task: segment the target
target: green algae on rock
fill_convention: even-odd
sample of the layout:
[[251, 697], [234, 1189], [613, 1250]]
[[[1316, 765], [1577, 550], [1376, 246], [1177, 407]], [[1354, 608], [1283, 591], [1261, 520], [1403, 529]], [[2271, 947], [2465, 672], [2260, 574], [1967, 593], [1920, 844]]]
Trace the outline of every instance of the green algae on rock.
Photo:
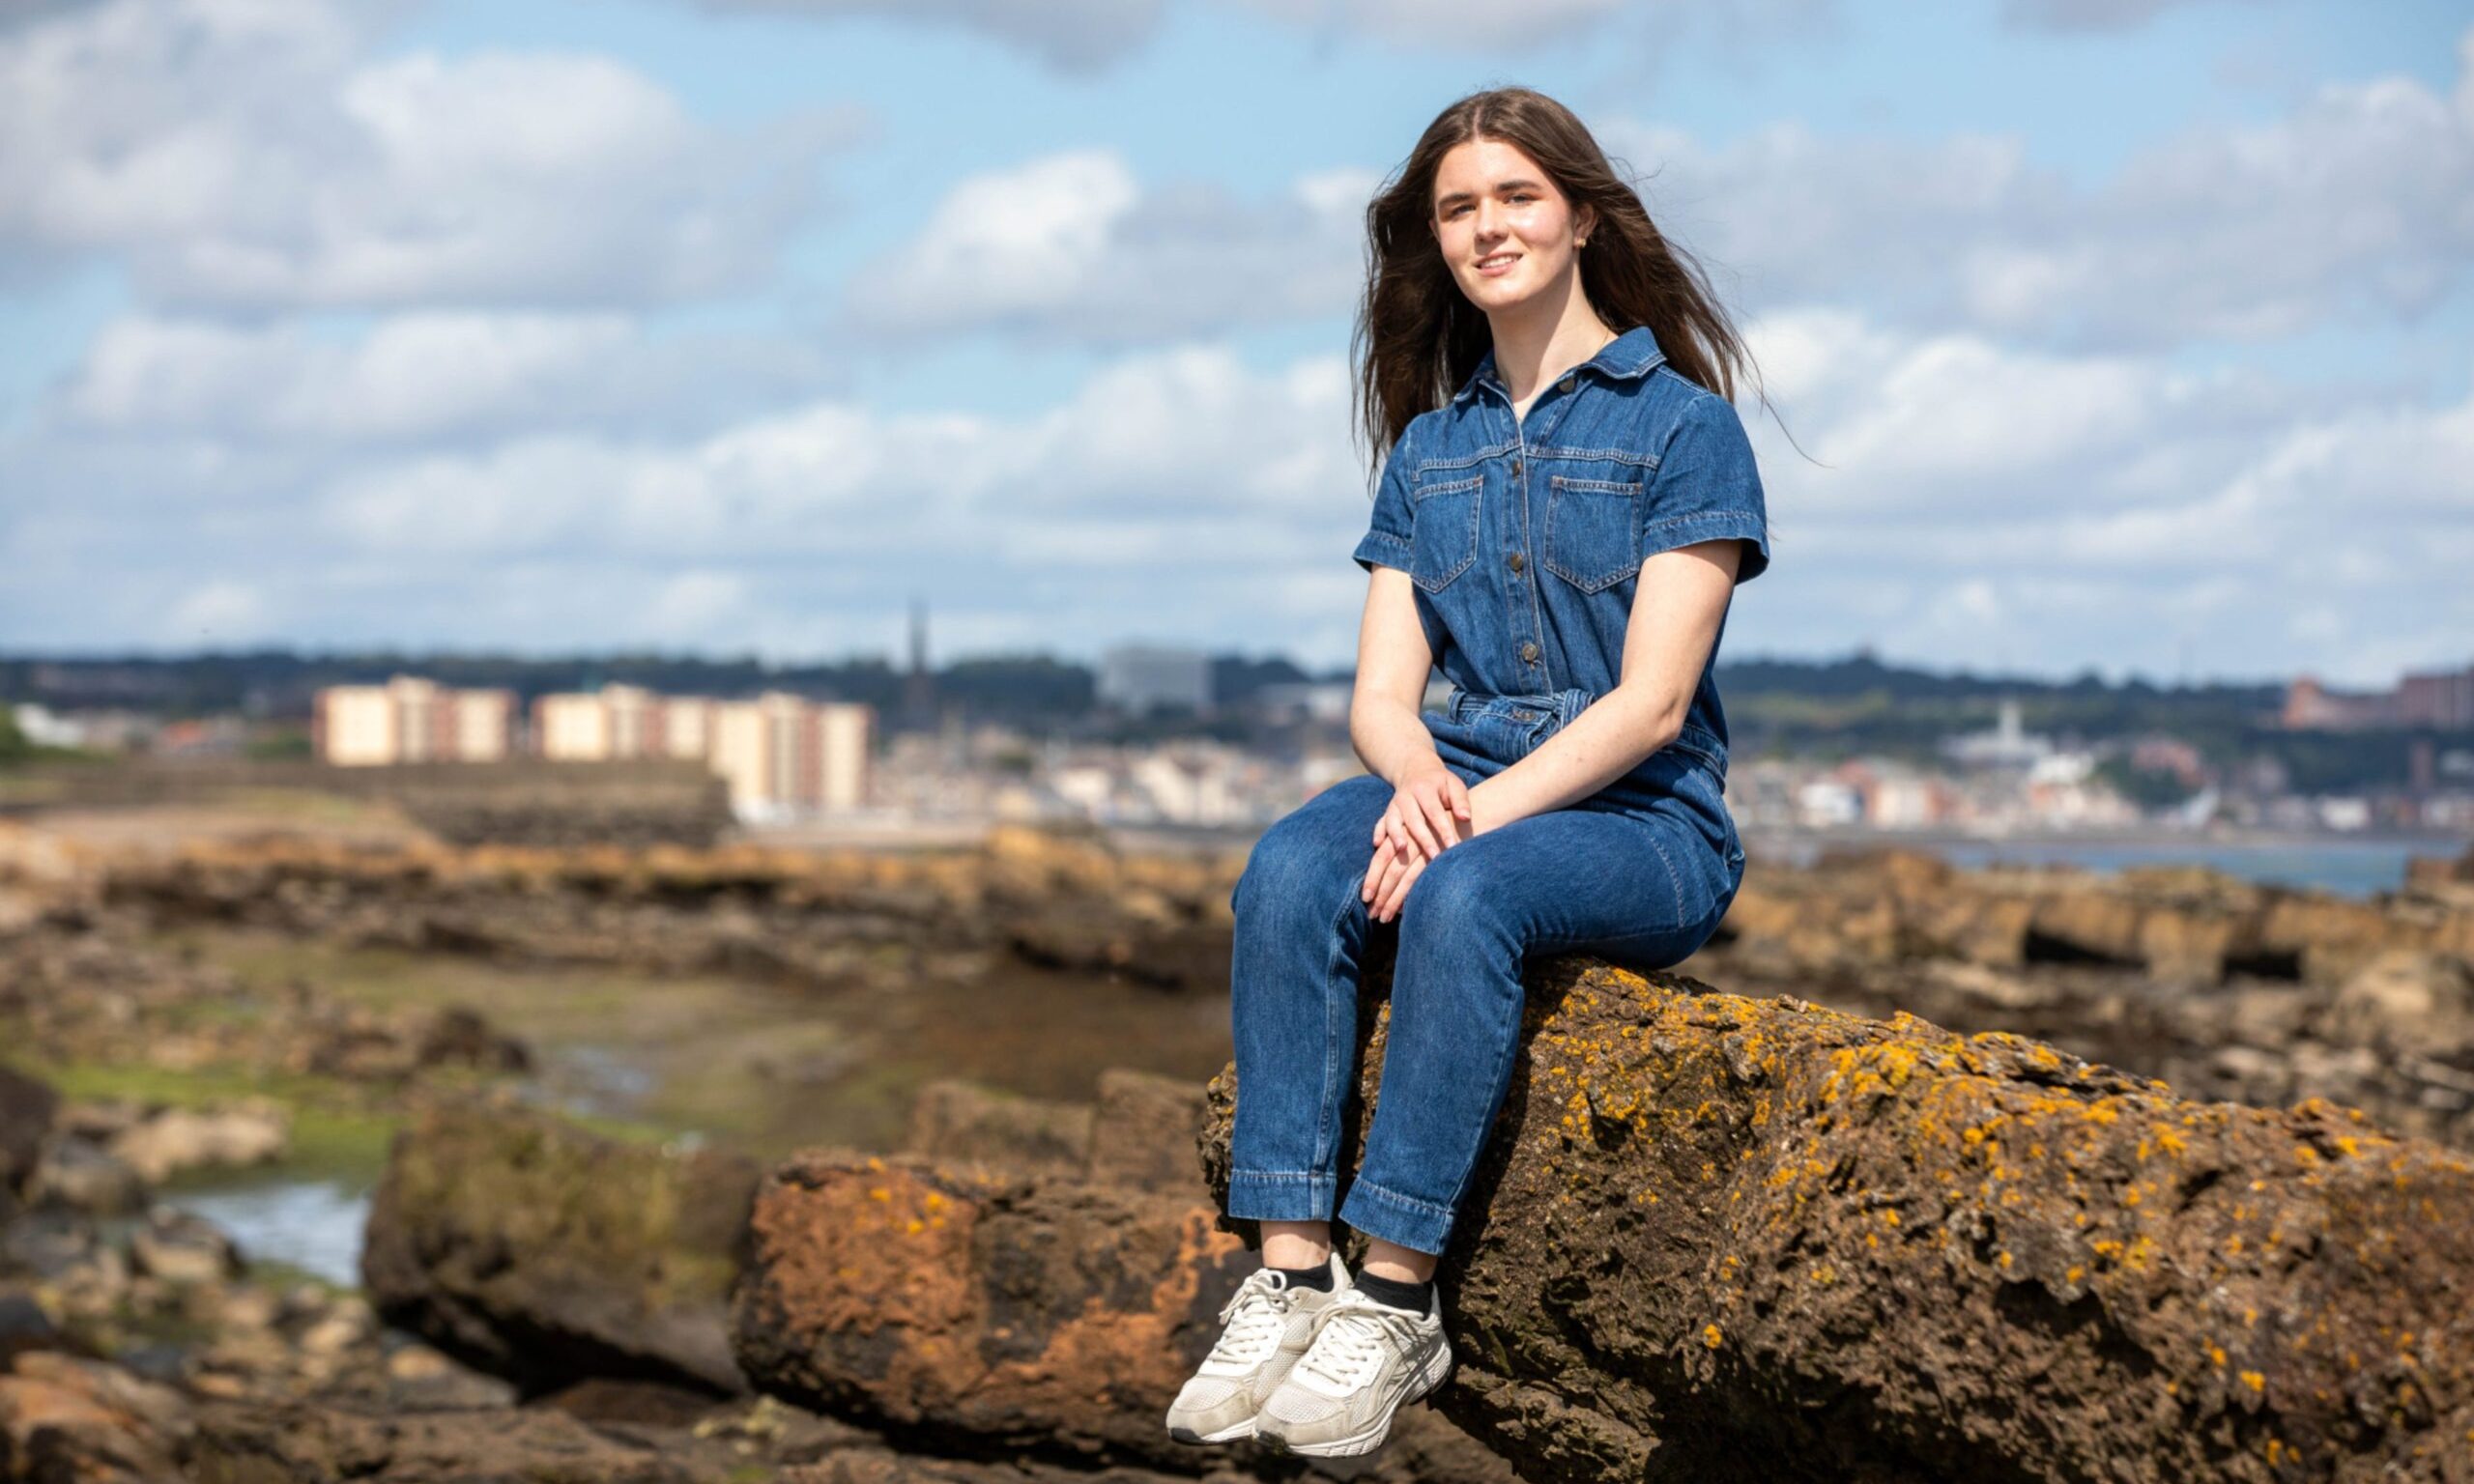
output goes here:
[[384, 1317], [482, 1369], [512, 1379], [531, 1392], [593, 1376], [637, 1377], [734, 1393], [747, 1389], [729, 1353], [723, 1308], [740, 1258], [757, 1166], [740, 1156], [612, 1140], [503, 1100], [452, 1099], [429, 1107], [399, 1136], [372, 1206], [362, 1262], [363, 1285]]

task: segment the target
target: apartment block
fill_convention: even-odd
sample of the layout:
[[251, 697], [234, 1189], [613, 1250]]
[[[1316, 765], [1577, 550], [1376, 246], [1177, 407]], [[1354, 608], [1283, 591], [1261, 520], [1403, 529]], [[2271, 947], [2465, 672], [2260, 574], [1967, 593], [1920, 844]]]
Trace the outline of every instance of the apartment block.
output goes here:
[[764, 818], [807, 813], [855, 810], [867, 802], [874, 709], [858, 703], [819, 703], [786, 693], [770, 692], [753, 700], [719, 703], [711, 718], [710, 764], [729, 784], [732, 807], [742, 818]]
[[318, 692], [312, 713], [312, 752], [324, 761], [338, 766], [365, 766], [435, 761], [498, 761], [512, 755], [516, 696], [506, 689], [450, 689], [424, 678], [398, 674], [383, 685], [326, 686]]
[[711, 719], [719, 702], [701, 697], [665, 697], [636, 686], [610, 685], [591, 693], [558, 693], [535, 698], [532, 708], [533, 751], [552, 760], [588, 761], [642, 757], [704, 758], [710, 750]]
[[874, 709], [858, 703], [819, 703], [786, 692], [769, 692], [754, 699], [728, 701], [699, 697], [667, 697], [635, 686], [610, 685], [594, 692], [553, 694], [536, 698], [532, 709], [533, 749], [553, 760], [589, 761], [641, 757], [702, 759], [727, 782], [733, 810], [745, 819], [861, 808], [868, 800]]

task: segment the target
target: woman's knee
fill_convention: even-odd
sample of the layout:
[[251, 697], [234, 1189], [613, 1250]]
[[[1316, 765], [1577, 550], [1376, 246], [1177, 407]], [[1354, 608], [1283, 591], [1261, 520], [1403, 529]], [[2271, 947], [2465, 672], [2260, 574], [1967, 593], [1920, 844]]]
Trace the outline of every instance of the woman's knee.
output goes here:
[[[1242, 915], [1264, 906], [1308, 905], [1327, 916], [1340, 899], [1340, 890], [1362, 879], [1371, 859], [1373, 823], [1390, 795], [1389, 785], [1367, 774], [1331, 786], [1269, 827], [1253, 845], [1231, 896], [1232, 910]], [[1383, 799], [1373, 801], [1367, 781], [1382, 787]]]
[[1510, 923], [1511, 884], [1503, 880], [1493, 853], [1477, 847], [1477, 838], [1448, 847], [1427, 862], [1411, 884], [1399, 916], [1405, 941], [1422, 934], [1494, 930]]

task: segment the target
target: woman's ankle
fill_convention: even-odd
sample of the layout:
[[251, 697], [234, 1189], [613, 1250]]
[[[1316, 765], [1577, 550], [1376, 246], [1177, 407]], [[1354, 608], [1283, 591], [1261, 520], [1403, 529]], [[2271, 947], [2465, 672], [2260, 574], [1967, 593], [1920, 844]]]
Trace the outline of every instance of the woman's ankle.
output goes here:
[[1261, 1223], [1263, 1238], [1261, 1251], [1264, 1266], [1295, 1270], [1328, 1264], [1332, 1250], [1330, 1224], [1324, 1221], [1265, 1221]]

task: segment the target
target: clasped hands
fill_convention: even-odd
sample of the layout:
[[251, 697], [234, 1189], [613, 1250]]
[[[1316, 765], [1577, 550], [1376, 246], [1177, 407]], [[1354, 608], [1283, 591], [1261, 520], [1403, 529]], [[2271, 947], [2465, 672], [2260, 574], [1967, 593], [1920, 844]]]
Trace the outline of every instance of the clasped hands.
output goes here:
[[1375, 922], [1395, 919], [1414, 880], [1435, 855], [1483, 830], [1477, 821], [1471, 787], [1439, 760], [1412, 770], [1397, 782], [1394, 797], [1376, 825], [1372, 838], [1372, 858], [1360, 892]]

